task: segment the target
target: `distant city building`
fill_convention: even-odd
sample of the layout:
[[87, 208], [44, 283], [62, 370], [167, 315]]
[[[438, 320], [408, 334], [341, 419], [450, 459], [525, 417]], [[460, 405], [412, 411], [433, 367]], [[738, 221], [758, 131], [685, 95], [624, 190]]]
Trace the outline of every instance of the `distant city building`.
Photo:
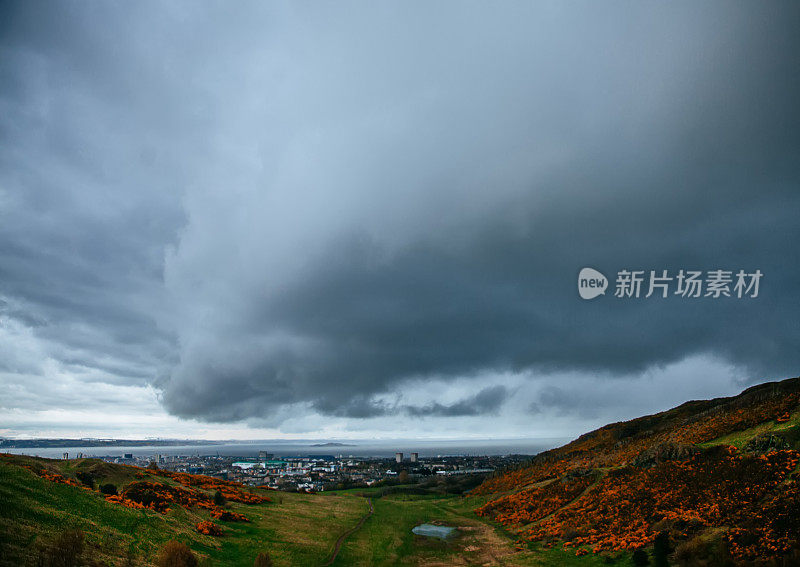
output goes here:
[[67, 452], [64, 452], [63, 455], [63, 459], [66, 460], [69, 458]]
[[274, 454], [266, 451], [259, 451], [259, 460], [264, 461], [272, 460], [274, 458]]
[[242, 461], [234, 462], [230, 465], [233, 467], [237, 467], [246, 470], [254, 468], [264, 468], [266, 464], [261, 463]]
[[133, 454], [131, 453], [124, 453], [123, 458], [126, 459], [133, 459]]
[[[205, 475], [238, 482], [252, 486], [265, 486], [278, 490], [302, 490], [319, 492], [340, 487], [343, 482], [350, 481], [356, 486], [372, 486], [386, 479], [397, 479], [403, 469], [415, 470], [420, 462], [418, 453], [398, 453], [394, 457], [396, 464], [391, 465], [392, 457], [364, 457], [334, 458], [330, 455], [293, 456], [278, 460], [258, 460], [251, 454], [223, 458], [217, 455], [205, 455], [177, 456], [152, 453], [148, 456], [125, 453], [125, 457], [101, 457], [104, 461], [112, 462], [145, 464], [159, 456], [166, 470]], [[428, 455], [425, 460], [425, 466], [440, 475], [458, 475], [481, 474], [523, 461], [523, 456], [501, 457], [450, 456], [438, 458]]]

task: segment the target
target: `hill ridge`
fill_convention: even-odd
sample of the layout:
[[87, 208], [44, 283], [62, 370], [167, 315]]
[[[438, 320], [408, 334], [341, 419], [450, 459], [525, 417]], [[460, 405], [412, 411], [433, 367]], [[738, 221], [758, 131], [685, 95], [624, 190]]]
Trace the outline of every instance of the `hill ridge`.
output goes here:
[[754, 385], [737, 395], [706, 400], [692, 400], [665, 411], [600, 427], [563, 446], [537, 455], [525, 466], [489, 477], [474, 493], [488, 496], [488, 501], [475, 512], [493, 519], [518, 535], [518, 544], [575, 547], [577, 555], [649, 548], [659, 541], [679, 554], [724, 556], [732, 562], [772, 561], [775, 565], [796, 565], [800, 559], [800, 494], [797, 484], [800, 456], [800, 377]]

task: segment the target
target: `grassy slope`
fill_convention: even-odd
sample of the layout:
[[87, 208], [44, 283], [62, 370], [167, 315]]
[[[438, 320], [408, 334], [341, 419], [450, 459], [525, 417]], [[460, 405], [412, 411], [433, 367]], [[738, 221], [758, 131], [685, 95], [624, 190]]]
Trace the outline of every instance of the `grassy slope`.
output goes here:
[[[569, 470], [591, 467], [603, 473], [623, 468], [640, 452], [664, 442], [684, 443], [706, 449], [721, 445], [729, 445], [744, 451], [751, 440], [766, 433], [774, 433], [785, 439], [791, 449], [800, 450], [800, 377], [777, 382], [761, 384], [748, 389], [737, 396], [690, 402], [658, 414], [635, 419], [630, 421], [611, 424], [589, 433], [564, 446], [539, 455], [528, 466], [501, 475], [483, 484], [476, 492], [484, 496], [485, 501], [496, 500], [506, 495], [519, 493], [531, 488], [546, 485], [563, 477]], [[563, 557], [551, 564], [569, 564], [570, 559]], [[778, 421], [777, 416], [789, 413], [789, 418], [786, 422]], [[711, 527], [707, 532], [719, 535], [720, 528]], [[566, 509], [582, 497], [578, 497], [561, 508]], [[527, 526], [507, 526], [514, 532]], [[540, 546], [530, 544], [530, 549], [542, 551]], [[581, 564], [584, 558], [574, 558]], [[720, 430], [722, 434], [708, 435]]]
[[[194, 524], [208, 517], [206, 512], [176, 507], [166, 514], [130, 509], [107, 502], [97, 492], [45, 480], [18, 465], [36, 464], [63, 475], [90, 470], [103, 482], [113, 482], [120, 487], [135, 480], [136, 469], [89, 460], [58, 461], [17, 456], [1, 455], [0, 460], [0, 566], [23, 565], [33, 549], [67, 527], [78, 528], [85, 532], [91, 556], [110, 565], [123, 565], [125, 557], [131, 552], [137, 566], [151, 565], [160, 547], [169, 539], [177, 539], [186, 543], [211, 566], [251, 566], [257, 552], [267, 551], [277, 566], [310, 566], [323, 564], [339, 535], [355, 524], [368, 510], [367, 501], [358, 490], [316, 495], [269, 492], [273, 502], [253, 506], [231, 503], [229, 508], [250, 518], [250, 523], [216, 522], [225, 527], [226, 535], [221, 538], [203, 536], [193, 529]], [[503, 528], [475, 516], [474, 511], [487, 497], [429, 496], [394, 494], [373, 499], [375, 512], [362, 528], [345, 541], [334, 565], [482, 565], [486, 564], [526, 566], [551, 565], [600, 565], [600, 559], [592, 557], [577, 558], [558, 549], [517, 552]], [[460, 536], [451, 542], [442, 542], [412, 535], [411, 527], [424, 522], [437, 522], [458, 527]]]
[[800, 410], [793, 413], [788, 421], [781, 423], [774, 420], [768, 421], [744, 430], [732, 432], [728, 434], [707, 442], [699, 444], [700, 447], [709, 447], [717, 445], [729, 445], [737, 447], [737, 449], [743, 449], [750, 440], [762, 434], [769, 433], [778, 434], [785, 438], [792, 448], [796, 449], [800, 449]]
[[[585, 434], [568, 444], [537, 455], [530, 464], [491, 479], [478, 488], [476, 492], [497, 495], [535, 486], [559, 476], [569, 468], [588, 467], [604, 470], [616, 468], [630, 461], [643, 451], [664, 442], [694, 444], [704, 447], [728, 443], [740, 447], [760, 433], [772, 430], [780, 433], [800, 449], [800, 439], [794, 439], [795, 433], [800, 430], [800, 377], [777, 382], [767, 383], [749, 388], [737, 396], [687, 402], [675, 408], [653, 415], [637, 418], [629, 421], [610, 424]], [[788, 410], [793, 416], [787, 423], [778, 423], [774, 418]], [[558, 469], [552, 465], [559, 462], [565, 465]]]
[[[603, 559], [595, 556], [578, 558], [571, 552], [565, 552], [560, 549], [539, 549], [519, 551], [512, 546], [510, 537], [501, 526], [478, 518], [472, 511], [486, 500], [482, 497], [428, 496], [395, 494], [374, 500], [375, 512], [362, 528], [347, 541], [334, 565], [339, 566], [359, 565], [368, 566], [415, 565], [441, 566], [458, 565], [556, 566], [628, 565], [627, 556], [617, 559]], [[457, 527], [459, 535], [451, 540], [445, 541], [416, 536], [410, 530], [419, 523], [432, 523]]]
[[151, 555], [159, 543], [170, 537], [186, 540], [191, 538], [184, 524], [173, 518], [128, 509], [108, 503], [97, 494], [70, 486], [49, 482], [20, 467], [0, 463], [0, 501], [4, 502], [0, 510], [0, 545], [3, 549], [0, 565], [19, 565], [39, 541], [46, 540], [65, 527], [79, 528], [85, 531], [90, 545], [101, 550], [98, 555], [124, 557], [129, 550], [141, 556]]
[[[142, 565], [150, 565], [161, 545], [170, 539], [177, 539], [186, 543], [201, 555], [209, 558], [212, 565], [250, 566], [259, 551], [268, 551], [277, 565], [312, 565], [321, 563], [328, 554], [339, 534], [356, 521], [366, 509], [365, 502], [354, 497], [329, 497], [321, 504], [320, 496], [282, 493], [269, 493], [275, 502], [255, 506], [231, 503], [229, 508], [250, 518], [251, 523], [217, 522], [225, 527], [226, 537], [218, 538], [201, 535], [192, 528], [197, 522], [209, 518], [206, 512], [175, 507], [167, 514], [131, 509], [107, 502], [99, 493], [45, 480], [12, 463], [24, 462], [27, 458], [15, 457], [0, 459], [0, 565], [21, 565], [38, 543], [46, 541], [67, 526], [84, 530], [93, 556], [114, 565], [131, 551]], [[47, 468], [65, 473], [84, 466], [76, 461], [47, 461]], [[134, 476], [121, 467], [113, 467], [118, 486], [130, 482]]]

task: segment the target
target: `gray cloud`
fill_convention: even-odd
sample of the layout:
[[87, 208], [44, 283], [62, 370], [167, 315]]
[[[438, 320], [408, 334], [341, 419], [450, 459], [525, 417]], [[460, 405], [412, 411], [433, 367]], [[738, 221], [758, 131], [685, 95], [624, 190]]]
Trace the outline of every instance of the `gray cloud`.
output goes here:
[[448, 405], [444, 405], [437, 402], [421, 407], [406, 406], [406, 411], [409, 415], [417, 417], [432, 416], [446, 417], [483, 415], [497, 412], [507, 398], [509, 394], [506, 388], [500, 385], [485, 388], [470, 398]]
[[[367, 419], [397, 413], [443, 417], [491, 414], [508, 402], [508, 389], [490, 382], [498, 372], [525, 371], [535, 376], [569, 369], [596, 376], [596, 384], [701, 354], [744, 368], [753, 380], [797, 374], [800, 331], [797, 302], [800, 120], [797, 27], [800, 11], [791, 3], [613, 4], [483, 6], [454, 4], [420, 7], [382, 6], [351, 10], [293, 5], [232, 11], [194, 5], [111, 7], [65, 4], [45, 9], [8, 3], [2, 31], [0, 148], [0, 289], [4, 316], [28, 330], [64, 368], [94, 368], [109, 382], [158, 385], [169, 412], [219, 422], [284, 415], [283, 409], [299, 404], [328, 415]], [[612, 276], [620, 269], [762, 269], [761, 297], [751, 300], [580, 300], [574, 290], [577, 271], [588, 264]], [[482, 385], [454, 402], [411, 405], [389, 401], [415, 380], [457, 378], [473, 376]], [[555, 386], [537, 400], [538, 407], [565, 405]]]

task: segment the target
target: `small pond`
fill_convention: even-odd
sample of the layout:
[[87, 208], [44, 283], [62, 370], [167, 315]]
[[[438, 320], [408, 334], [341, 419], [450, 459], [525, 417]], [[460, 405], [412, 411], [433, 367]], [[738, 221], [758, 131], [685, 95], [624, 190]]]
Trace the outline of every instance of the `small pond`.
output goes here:
[[455, 535], [456, 529], [452, 527], [441, 526], [430, 524], [422, 524], [413, 528], [412, 532], [417, 535], [430, 537], [434, 537], [442, 539], [447, 539]]

